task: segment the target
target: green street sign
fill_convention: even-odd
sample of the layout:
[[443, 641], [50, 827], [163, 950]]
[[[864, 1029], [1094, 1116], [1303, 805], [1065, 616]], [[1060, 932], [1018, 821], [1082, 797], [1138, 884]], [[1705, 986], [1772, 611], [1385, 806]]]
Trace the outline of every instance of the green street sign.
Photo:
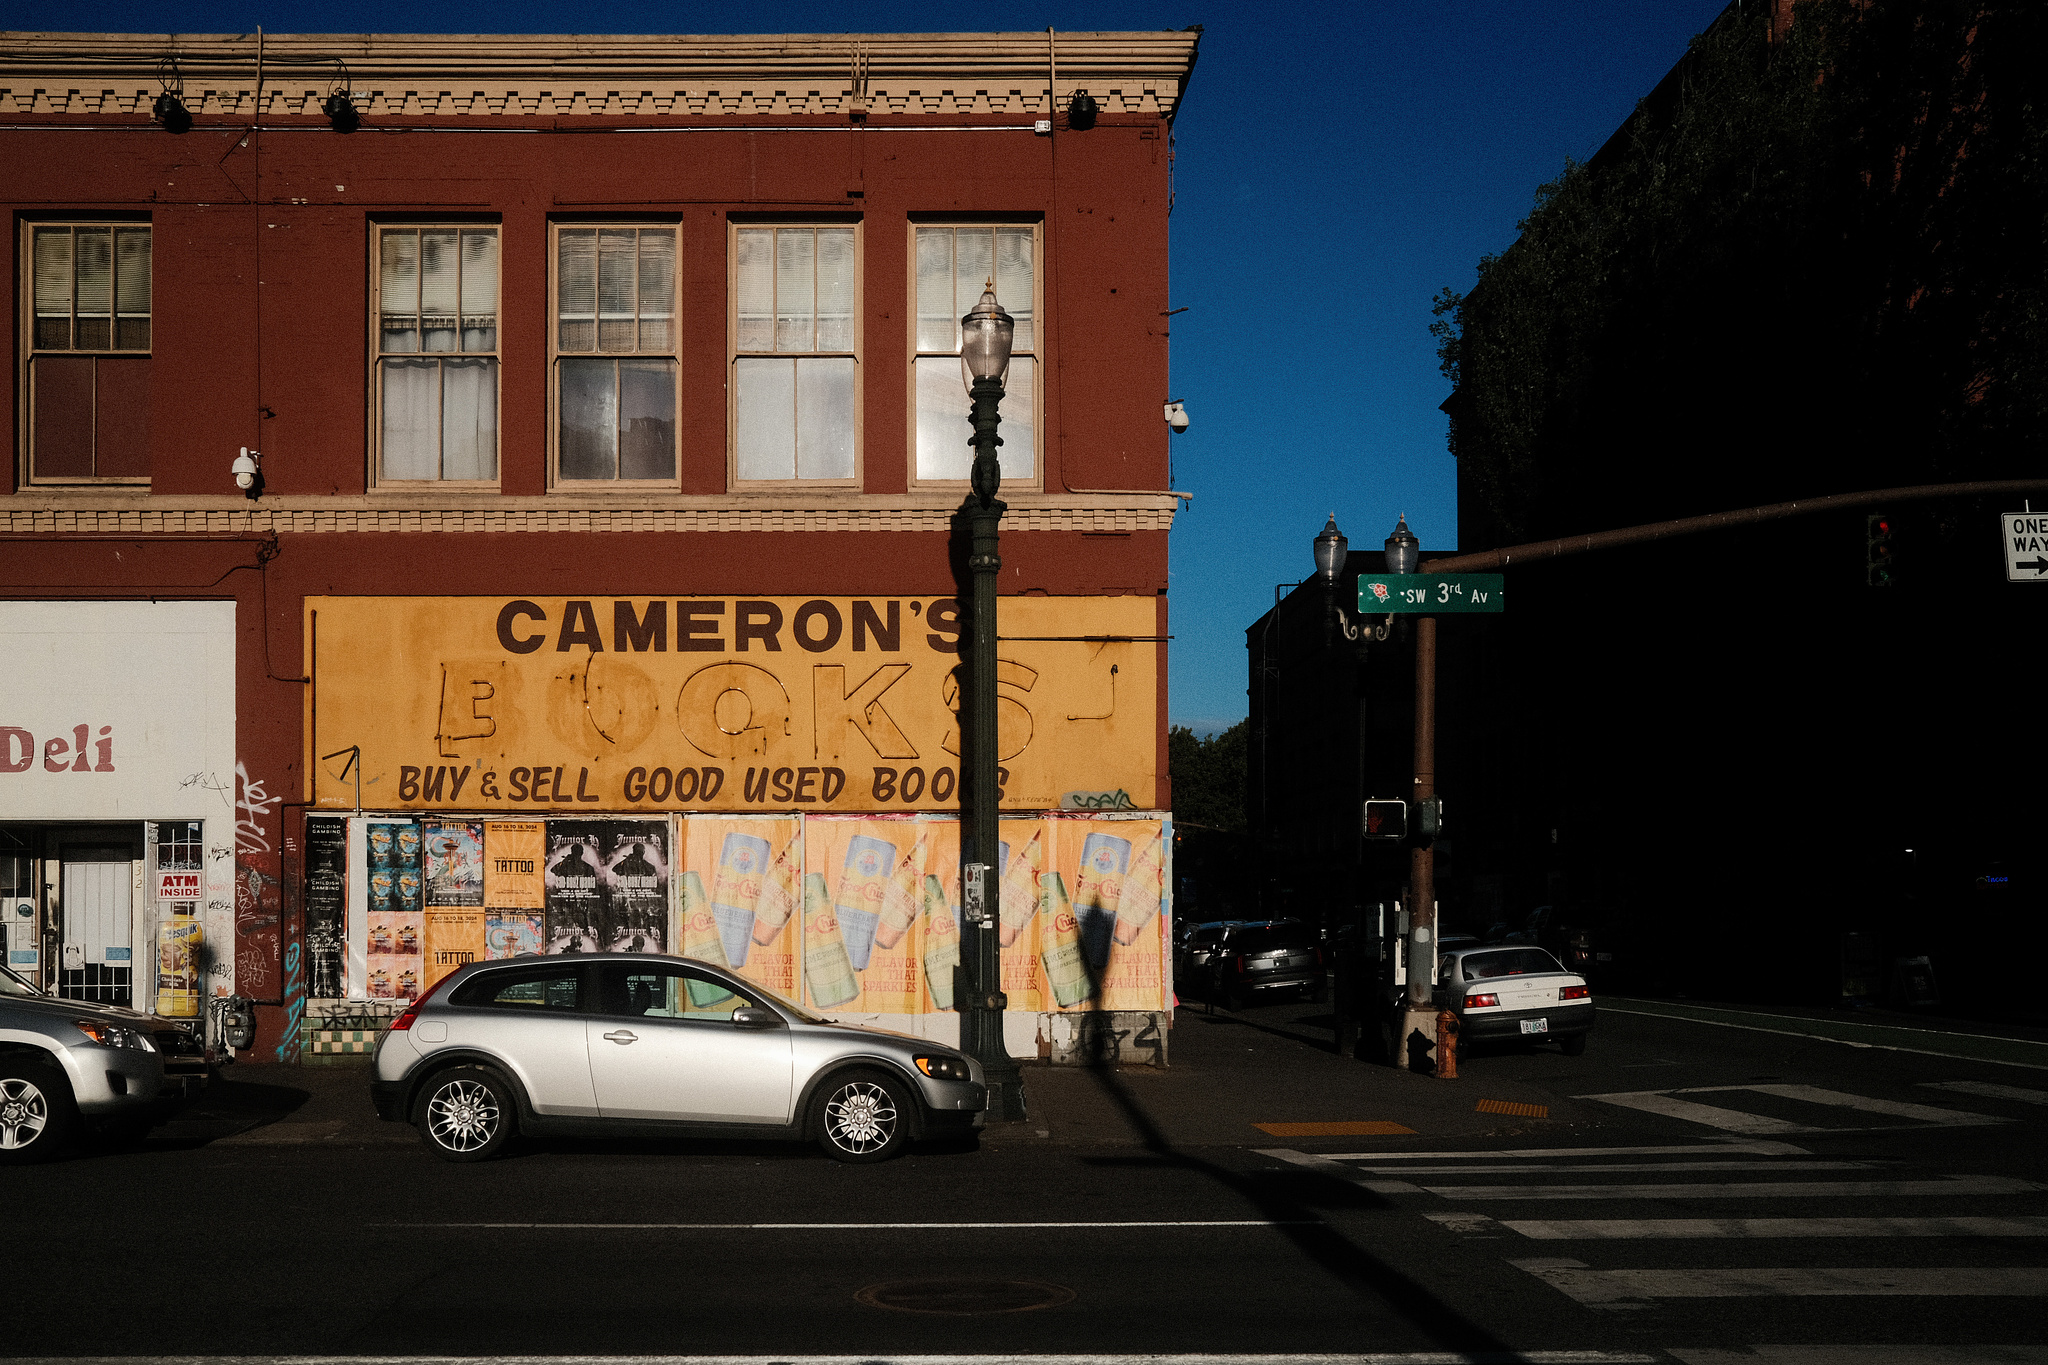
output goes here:
[[1358, 580], [1358, 610], [1363, 614], [1410, 614], [1499, 613], [1504, 610], [1502, 574], [1447, 574], [1375, 575], [1361, 574]]

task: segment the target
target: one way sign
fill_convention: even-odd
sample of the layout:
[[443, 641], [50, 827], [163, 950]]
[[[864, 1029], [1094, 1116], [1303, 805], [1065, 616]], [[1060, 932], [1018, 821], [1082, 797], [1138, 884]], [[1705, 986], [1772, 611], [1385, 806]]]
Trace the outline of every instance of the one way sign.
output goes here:
[[2006, 559], [2008, 581], [2048, 582], [2048, 513], [2002, 513], [2001, 523]]

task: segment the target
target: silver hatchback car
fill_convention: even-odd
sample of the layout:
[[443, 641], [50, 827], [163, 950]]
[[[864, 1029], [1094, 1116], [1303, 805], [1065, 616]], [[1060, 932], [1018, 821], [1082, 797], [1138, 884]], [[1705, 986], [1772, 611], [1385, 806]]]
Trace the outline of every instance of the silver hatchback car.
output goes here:
[[479, 1161], [500, 1154], [515, 1133], [605, 1136], [674, 1134], [816, 1139], [827, 1153], [846, 1162], [873, 1162], [895, 1155], [913, 1138], [974, 1132], [985, 1121], [986, 1093], [981, 1066], [956, 1049], [909, 1036], [835, 1023], [729, 972], [694, 960], [656, 954], [560, 954], [470, 964], [450, 974], [396, 1020], [377, 1046], [371, 1094], [382, 1119], [416, 1124], [428, 1149], [451, 1161]]

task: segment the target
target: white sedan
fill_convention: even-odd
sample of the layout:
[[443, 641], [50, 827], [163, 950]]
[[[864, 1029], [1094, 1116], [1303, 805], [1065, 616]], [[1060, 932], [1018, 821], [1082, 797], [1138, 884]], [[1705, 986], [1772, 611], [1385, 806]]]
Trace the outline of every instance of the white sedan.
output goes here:
[[1480, 946], [1448, 952], [1441, 958], [1439, 982], [1441, 996], [1460, 1019], [1461, 1038], [1466, 1041], [1557, 1041], [1566, 1056], [1582, 1055], [1596, 1012], [1585, 978], [1564, 969], [1546, 950], [1527, 946]]

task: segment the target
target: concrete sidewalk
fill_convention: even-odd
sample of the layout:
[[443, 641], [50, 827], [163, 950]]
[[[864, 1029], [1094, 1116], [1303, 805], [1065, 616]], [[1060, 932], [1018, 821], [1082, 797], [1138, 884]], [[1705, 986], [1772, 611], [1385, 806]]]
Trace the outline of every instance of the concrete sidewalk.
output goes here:
[[[1198, 1006], [1177, 1010], [1167, 1068], [1025, 1066], [1028, 1120], [989, 1128], [989, 1144], [1141, 1148], [1284, 1145], [1332, 1148], [1411, 1137], [1511, 1136], [1538, 1126], [1553, 1132], [1610, 1119], [1612, 1115], [1515, 1082], [1448, 1083], [1335, 1054], [1329, 1016], [1315, 1008], [1210, 1014]], [[369, 1099], [367, 1058], [363, 1064], [291, 1065], [240, 1063], [224, 1069], [209, 1091], [158, 1132], [158, 1139], [200, 1145], [409, 1145], [419, 1141], [411, 1128], [377, 1119]], [[1477, 1113], [1475, 1101], [1492, 1100], [1500, 1112]]]

